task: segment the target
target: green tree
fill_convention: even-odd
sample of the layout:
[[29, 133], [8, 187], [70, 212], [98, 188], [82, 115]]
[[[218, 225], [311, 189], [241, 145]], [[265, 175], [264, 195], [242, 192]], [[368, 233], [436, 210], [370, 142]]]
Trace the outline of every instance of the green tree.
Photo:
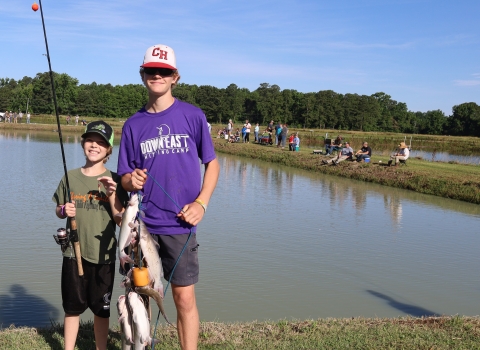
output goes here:
[[423, 134], [429, 134], [438, 135], [443, 134], [445, 125], [446, 125], [447, 119], [443, 111], [439, 110], [435, 110], [433, 111], [429, 111], [425, 113], [418, 112], [414, 114], [416, 115], [416, 120], [418, 124], [418, 131]]
[[480, 136], [480, 106], [473, 102], [469, 102], [454, 106], [452, 110], [453, 112], [452, 116], [448, 119], [448, 131], [450, 134], [457, 135]]

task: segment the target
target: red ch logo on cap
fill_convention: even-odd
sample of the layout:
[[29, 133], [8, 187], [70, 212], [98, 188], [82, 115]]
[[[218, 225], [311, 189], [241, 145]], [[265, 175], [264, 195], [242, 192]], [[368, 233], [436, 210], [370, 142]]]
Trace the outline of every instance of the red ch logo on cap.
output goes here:
[[154, 50], [152, 52], [152, 56], [159, 56], [159, 59], [163, 59], [168, 60], [167, 56], [168, 52], [163, 50], [161, 50], [158, 48], [154, 48]]

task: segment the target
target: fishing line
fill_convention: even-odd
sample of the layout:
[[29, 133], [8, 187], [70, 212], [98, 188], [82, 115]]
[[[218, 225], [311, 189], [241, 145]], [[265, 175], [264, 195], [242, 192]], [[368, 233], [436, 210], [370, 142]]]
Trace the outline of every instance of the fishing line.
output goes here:
[[[180, 259], [184, 252], [193, 233], [193, 227], [192, 227], [189, 234], [185, 244], [182, 249], [174, 265], [170, 274], [170, 276], [167, 282], [167, 284], [164, 290], [164, 298], [166, 294], [172, 278], [174, 274], [174, 272], [178, 264]], [[164, 193], [177, 207], [178, 208], [183, 212], [183, 208], [178, 205], [178, 204], [167, 192], [149, 172], [146, 172], [147, 176], [149, 176], [154, 182]], [[152, 341], [154, 341], [155, 337], [156, 330], [158, 326], [159, 318], [161, 313], [159, 312], [157, 318], [153, 336]], [[139, 212], [142, 210], [141, 205], [142, 201], [140, 199], [139, 201]]]

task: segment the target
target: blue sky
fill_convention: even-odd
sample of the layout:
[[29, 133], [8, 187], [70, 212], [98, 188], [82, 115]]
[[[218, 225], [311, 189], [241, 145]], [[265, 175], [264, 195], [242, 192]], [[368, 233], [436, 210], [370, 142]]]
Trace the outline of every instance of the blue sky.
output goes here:
[[[340, 93], [371, 94], [384, 91], [395, 100], [406, 103], [410, 111], [423, 111], [441, 109], [449, 116], [453, 106], [465, 102], [480, 102], [480, 0], [338, 0], [334, 1], [312, 0], [180, 0], [172, 1], [132, 0], [100, 1], [42, 0], [53, 71], [76, 77], [80, 83], [125, 84], [140, 83], [138, 68], [148, 47], [155, 44], [167, 44], [175, 49], [182, 82], [189, 84], [208, 85], [224, 88], [232, 83], [253, 91], [262, 83], [277, 84], [282, 89], [294, 89], [304, 93], [330, 89]], [[34, 0], [2, 0], [0, 4], [1, 34], [0, 76], [18, 79], [48, 71], [40, 13], [30, 10]]]

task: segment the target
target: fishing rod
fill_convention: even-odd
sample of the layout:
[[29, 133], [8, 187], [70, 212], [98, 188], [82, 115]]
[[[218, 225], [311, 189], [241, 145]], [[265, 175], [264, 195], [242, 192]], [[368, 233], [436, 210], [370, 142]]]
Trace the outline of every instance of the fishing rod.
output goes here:
[[[45, 23], [44, 24], [43, 8], [41, 0], [37, 0], [39, 1], [39, 6], [35, 3], [31, 6], [34, 11], [40, 10], [45, 42], [46, 50], [46, 55], [48, 62], [50, 79], [53, 97], [57, 123], [60, 144], [62, 156], [64, 172], [66, 182], [66, 186], [68, 202], [71, 203], [71, 198], [69, 182], [63, 143], [61, 127], [57, 101], [52, 68], [51, 63], [47, 38]], [[77, 226], [76, 222], [75, 217], [70, 218], [70, 239], [73, 243], [77, 264], [79, 276], [83, 276], [84, 273], [81, 258], [81, 254], [80, 245], [78, 237]]]

